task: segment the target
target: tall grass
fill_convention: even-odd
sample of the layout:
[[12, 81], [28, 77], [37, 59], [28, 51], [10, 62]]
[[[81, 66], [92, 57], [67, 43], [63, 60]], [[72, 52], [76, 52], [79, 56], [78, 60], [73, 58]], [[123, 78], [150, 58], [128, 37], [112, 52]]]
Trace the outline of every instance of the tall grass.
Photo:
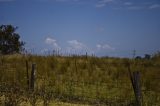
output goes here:
[[[143, 97], [143, 104], [148, 105], [155, 105], [160, 103], [159, 97], [160, 99], [159, 89], [160, 85], [159, 83], [160, 79], [159, 75], [160, 75], [160, 57], [153, 58], [149, 60], [144, 59], [136, 60], [124, 58], [104, 58], [80, 56], [65, 57], [57, 56], [45, 56], [23, 55], [11, 55], [7, 56], [0, 56], [0, 85], [1, 97], [4, 97], [6, 102], [11, 103], [16, 101], [16, 104], [21, 104], [20, 99], [22, 102], [27, 101], [33, 106], [40, 102], [37, 100], [42, 100], [44, 105], [45, 106], [49, 105], [50, 102], [56, 99], [65, 102], [72, 102], [88, 104], [123, 105], [134, 105], [134, 95], [128, 71], [128, 64], [130, 64], [131, 71], [140, 71], [141, 75], [141, 86]], [[29, 67], [29, 76], [31, 73], [31, 67], [32, 63], [36, 63], [37, 68], [36, 71], [36, 83], [35, 91], [33, 92], [28, 91], [27, 83], [26, 68], [26, 61], [28, 61]], [[17, 87], [16, 93], [12, 91]], [[12, 100], [12, 95], [15, 100]]]

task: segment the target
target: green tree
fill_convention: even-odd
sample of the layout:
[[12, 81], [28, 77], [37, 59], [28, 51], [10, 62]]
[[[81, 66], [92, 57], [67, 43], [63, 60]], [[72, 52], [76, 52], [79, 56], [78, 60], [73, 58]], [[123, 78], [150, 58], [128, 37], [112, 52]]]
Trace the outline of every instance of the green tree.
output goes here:
[[19, 53], [24, 49], [23, 47], [25, 43], [22, 41], [20, 41], [20, 37], [18, 33], [15, 32], [17, 28], [18, 27], [14, 27], [11, 25], [1, 25], [0, 28], [0, 53], [2, 54], [6, 54]]

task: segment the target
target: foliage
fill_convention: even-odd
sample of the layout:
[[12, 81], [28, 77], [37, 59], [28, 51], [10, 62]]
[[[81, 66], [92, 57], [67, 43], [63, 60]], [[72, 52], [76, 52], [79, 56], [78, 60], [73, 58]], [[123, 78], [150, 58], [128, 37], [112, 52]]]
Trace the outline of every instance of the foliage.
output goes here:
[[0, 28], [0, 53], [3, 54], [19, 53], [23, 48], [24, 42], [20, 41], [20, 37], [18, 33], [15, 32], [17, 28], [18, 27], [14, 27], [11, 25], [1, 25]]

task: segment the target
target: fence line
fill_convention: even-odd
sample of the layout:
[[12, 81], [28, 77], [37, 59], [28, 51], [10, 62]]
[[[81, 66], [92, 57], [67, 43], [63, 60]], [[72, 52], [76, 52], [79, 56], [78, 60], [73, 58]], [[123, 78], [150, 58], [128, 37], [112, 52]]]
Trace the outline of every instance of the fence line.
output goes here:
[[[55, 84], [52, 86], [49, 85], [45, 86], [49, 93], [51, 91], [55, 98], [59, 98], [60, 100], [64, 100], [64, 101], [69, 99], [71, 101], [86, 101], [92, 103], [96, 103], [96, 102], [104, 104], [111, 103], [118, 101], [122, 103], [123, 104], [127, 103], [125, 104], [131, 103], [135, 100], [134, 97], [132, 86], [133, 85], [135, 90], [139, 89], [138, 85], [131, 84], [131, 82], [129, 81], [117, 81], [117, 80], [110, 82], [92, 82], [82, 81], [66, 80], [66, 81], [58, 79], [55, 79]], [[32, 65], [31, 77], [30, 82], [31, 85], [30, 86], [31, 89], [36, 89], [35, 85], [34, 86], [35, 73], [35, 65]], [[7, 72], [17, 71], [15, 67], [10, 67], [10, 65], [8, 64], [6, 65], [0, 66], [0, 72], [2, 68], [3, 69]], [[146, 98], [145, 96], [150, 94], [145, 94], [145, 92], [149, 92], [154, 95], [155, 95], [156, 92], [158, 96], [157, 98], [160, 98], [160, 94], [159, 94], [155, 91], [146, 90], [146, 91], [142, 89], [142, 91], [141, 92], [145, 99]], [[4, 85], [8, 82], [2, 81], [0, 83], [0, 92], [8, 92], [2, 89], [8, 85]], [[135, 77], [132, 76], [133, 83], [135, 82], [137, 83], [140, 81], [136, 82], [138, 78], [137, 78], [135, 74]], [[30, 77], [26, 76], [27, 78], [22, 79], [25, 83], [28, 78]], [[138, 91], [139, 94], [135, 94], [138, 95], [136, 99], [139, 98], [140, 93], [139, 90]], [[155, 80], [160, 80], [160, 78], [151, 78]], [[38, 80], [40, 80], [43, 78], [37, 77]], [[127, 95], [128, 91], [130, 94]], [[123, 92], [126, 91], [126, 94]], [[124, 97], [127, 96], [128, 96], [128, 98]], [[137, 91], [134, 92], [137, 93]], [[25, 69], [28, 70], [30, 69]]]

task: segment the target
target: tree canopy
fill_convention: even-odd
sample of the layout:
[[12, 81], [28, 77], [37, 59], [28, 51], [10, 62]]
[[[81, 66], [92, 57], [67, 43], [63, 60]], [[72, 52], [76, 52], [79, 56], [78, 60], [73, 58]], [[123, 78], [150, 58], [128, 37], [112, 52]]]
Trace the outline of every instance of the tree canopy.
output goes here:
[[21, 53], [19, 52], [23, 50], [23, 47], [25, 43], [22, 41], [20, 41], [20, 35], [14, 31], [18, 28], [11, 25], [1, 25], [0, 28], [0, 54], [6, 54], [19, 53]]

